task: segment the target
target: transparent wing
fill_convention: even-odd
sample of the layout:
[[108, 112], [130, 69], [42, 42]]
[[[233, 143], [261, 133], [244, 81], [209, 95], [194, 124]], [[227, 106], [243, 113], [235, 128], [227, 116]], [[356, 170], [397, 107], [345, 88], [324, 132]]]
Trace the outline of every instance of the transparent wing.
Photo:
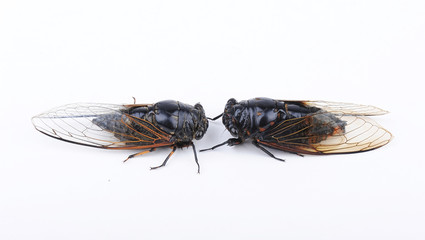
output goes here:
[[264, 132], [264, 137], [257, 141], [264, 145], [290, 152], [309, 154], [325, 154], [352, 153], [366, 151], [378, 148], [388, 143], [392, 138], [391, 133], [382, 127], [370, 118], [365, 116], [345, 115], [331, 115], [341, 121], [339, 125], [332, 121], [326, 121], [330, 116], [330, 112], [320, 112], [299, 118], [295, 118], [283, 121], [272, 128]]
[[340, 115], [348, 115], [369, 116], [374, 116], [386, 114], [389, 112], [382, 109], [371, 105], [367, 105], [348, 103], [339, 102], [323, 101], [295, 101], [279, 100], [288, 103], [290, 102], [295, 103], [300, 103], [312, 107], [316, 107], [326, 111], [332, 113]]
[[339, 118], [347, 123], [345, 131], [331, 136], [317, 144], [312, 144], [312, 148], [322, 153], [337, 153], [360, 152], [375, 149], [385, 145], [390, 142], [392, 138], [392, 134], [369, 117], [361, 116], [343, 116]]
[[68, 142], [74, 143], [87, 146], [102, 148], [131, 149], [155, 147], [173, 145], [170, 141], [171, 136], [158, 128], [148, 121], [134, 117], [126, 113], [127, 107], [122, 105], [87, 103], [76, 103], [62, 106], [36, 116], [32, 118], [33, 124], [37, 130], [51, 137]]

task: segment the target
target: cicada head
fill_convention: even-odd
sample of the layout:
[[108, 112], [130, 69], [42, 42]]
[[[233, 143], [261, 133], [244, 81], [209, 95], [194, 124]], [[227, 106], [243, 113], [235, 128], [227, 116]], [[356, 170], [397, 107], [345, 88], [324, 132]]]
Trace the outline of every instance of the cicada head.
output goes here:
[[244, 140], [247, 136], [247, 132], [246, 130], [248, 126], [248, 120], [249, 116], [247, 116], [245, 110], [244, 112], [245, 106], [242, 106], [244, 105], [238, 103], [234, 98], [230, 98], [232, 99], [229, 99], [225, 107], [224, 113], [222, 118], [223, 122], [223, 123], [228, 131], [230, 132], [232, 136], [237, 137], [242, 137]]
[[206, 132], [208, 128], [208, 120], [205, 114], [205, 112], [202, 105], [198, 103], [194, 106], [196, 110], [197, 110], [195, 114], [196, 114], [196, 118], [197, 120], [195, 126], [195, 139], [198, 140], [202, 138]]

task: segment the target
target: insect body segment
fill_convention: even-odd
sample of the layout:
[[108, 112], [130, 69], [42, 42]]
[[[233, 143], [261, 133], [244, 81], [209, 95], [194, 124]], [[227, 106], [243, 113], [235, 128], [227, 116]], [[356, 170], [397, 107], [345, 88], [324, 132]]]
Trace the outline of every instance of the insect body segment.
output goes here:
[[137, 119], [142, 119], [152, 123], [159, 127], [163, 131], [171, 135], [171, 141], [175, 142], [180, 147], [184, 147], [189, 145], [193, 139], [201, 139], [205, 133], [208, 127], [208, 123], [203, 108], [199, 103], [193, 106], [179, 102], [169, 100], [157, 103], [153, 105], [131, 107], [125, 112], [130, 116]]
[[[167, 100], [152, 104], [135, 104], [127, 105], [97, 104], [89, 103], [71, 104], [60, 107], [34, 117], [32, 121], [37, 130], [51, 137], [68, 142], [92, 147], [112, 149], [151, 149], [137, 154], [130, 155], [128, 159], [154, 150], [158, 147], [172, 147], [174, 152], [176, 147], [184, 147], [193, 146], [192, 139], [201, 139], [205, 133], [208, 127], [208, 122], [203, 109], [199, 103], [194, 106], [171, 100]], [[168, 159], [173, 154], [170, 154], [161, 166], [164, 166]], [[196, 162], [199, 168], [196, 152], [194, 152]]]
[[320, 109], [314, 108], [308, 108], [300, 104], [292, 103], [287, 103], [266, 98], [255, 98], [257, 99], [246, 100], [238, 102], [234, 99], [230, 99], [226, 105], [223, 116], [223, 123], [233, 136], [241, 138], [244, 140], [250, 137], [260, 136], [263, 132], [271, 127], [276, 123], [280, 123], [284, 120], [294, 118], [299, 118], [318, 111]]
[[275, 158], [264, 146], [299, 154], [316, 154], [351, 153], [365, 151], [381, 147], [390, 141], [392, 137], [390, 133], [366, 116], [383, 114], [387, 112], [375, 107], [363, 105], [320, 101], [293, 101], [277, 100], [266, 98], [255, 98], [238, 102], [234, 99], [228, 100], [222, 115], [223, 123], [228, 131], [235, 137], [223, 143], [206, 150], [210, 150], [226, 144], [231, 145], [239, 144], [248, 139], [252, 139], [255, 146]]

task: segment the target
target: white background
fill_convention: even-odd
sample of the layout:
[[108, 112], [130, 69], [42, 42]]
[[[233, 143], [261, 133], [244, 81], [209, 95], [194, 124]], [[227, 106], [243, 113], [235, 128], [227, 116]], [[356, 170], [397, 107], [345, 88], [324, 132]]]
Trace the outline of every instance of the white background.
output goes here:
[[[411, 239], [425, 239], [425, 166], [423, 154], [424, 144], [424, 87], [420, 84], [425, 78], [425, 1], [419, 1], [201, 1], [4, 1], [0, 2], [0, 96], [1, 101], [0, 214], [0, 239], [285, 239]], [[35, 131], [29, 120], [32, 116], [64, 103], [82, 102], [132, 103], [132, 95], [141, 103], [150, 103], [166, 99], [176, 99], [193, 104], [201, 101], [209, 117], [219, 115], [230, 96], [240, 100], [260, 96], [283, 99], [315, 99], [372, 104], [390, 110], [390, 114], [376, 119], [396, 136], [391, 143], [380, 149], [362, 154], [302, 157], [273, 150], [277, 156], [287, 159], [286, 163], [273, 160], [249, 144], [232, 148], [224, 147], [211, 152], [199, 153], [202, 174], [197, 174], [191, 149], [178, 150], [165, 168], [150, 172], [149, 167], [159, 165], [170, 151], [165, 149], [121, 163], [132, 151], [99, 150], [66, 143], [49, 138]], [[199, 150], [226, 140], [230, 136], [218, 120], [211, 124], [206, 136], [195, 144]]]

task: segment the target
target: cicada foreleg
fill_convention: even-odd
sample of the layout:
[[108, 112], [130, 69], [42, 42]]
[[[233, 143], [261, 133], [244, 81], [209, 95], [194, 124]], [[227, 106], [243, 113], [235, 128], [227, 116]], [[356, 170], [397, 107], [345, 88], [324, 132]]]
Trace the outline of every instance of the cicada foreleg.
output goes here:
[[244, 141], [240, 138], [231, 138], [229, 139], [224, 142], [214, 146], [210, 148], [200, 150], [200, 152], [206, 151], [209, 150], [213, 150], [217, 148], [227, 144], [228, 146], [232, 146], [237, 145], [242, 143]]
[[208, 120], [214, 121], [223, 116], [223, 113], [213, 118], [207, 117]]
[[200, 167], [197, 156], [195, 145], [193, 143], [189, 144], [191, 145], [194, 153], [195, 161], [197, 165], [198, 169], [198, 175], [200, 172]]

